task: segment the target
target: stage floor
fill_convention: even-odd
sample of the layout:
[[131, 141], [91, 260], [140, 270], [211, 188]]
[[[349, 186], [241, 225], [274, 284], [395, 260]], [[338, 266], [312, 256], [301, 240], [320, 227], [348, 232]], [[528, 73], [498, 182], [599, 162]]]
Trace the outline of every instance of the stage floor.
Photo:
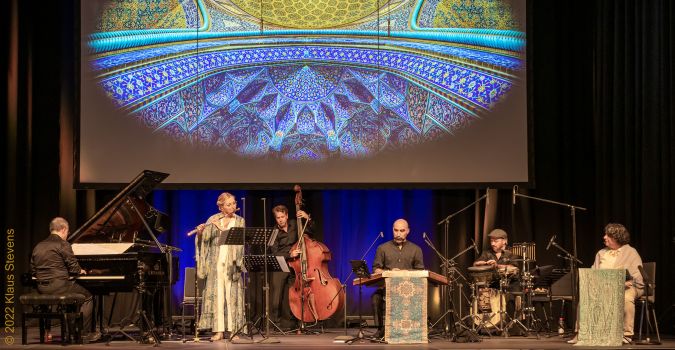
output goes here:
[[[182, 349], [186, 348], [195, 349], [248, 349], [271, 348], [302, 349], [316, 350], [342, 348], [367, 349], [373, 350], [380, 349], [511, 349], [583, 349], [566, 343], [564, 338], [542, 334], [538, 340], [535, 335], [527, 337], [519, 336], [514, 336], [507, 338], [497, 336], [481, 338], [481, 342], [467, 343], [458, 343], [433, 337], [428, 344], [392, 345], [377, 343], [366, 340], [358, 340], [350, 345], [343, 343], [335, 343], [334, 338], [345, 333], [343, 329], [330, 329], [321, 334], [307, 334], [303, 335], [291, 334], [273, 336], [281, 342], [274, 344], [233, 344], [227, 341], [209, 342], [206, 337], [200, 342], [196, 343], [188, 336], [189, 341], [184, 343], [180, 340], [163, 340], [159, 347], [167, 349]], [[50, 344], [40, 344], [38, 331], [37, 327], [30, 327], [28, 335], [28, 345], [21, 346], [20, 331], [15, 336], [14, 344], [9, 346], [4, 341], [0, 348], [25, 349], [53, 349], [62, 348], [56, 335]], [[142, 344], [123, 338], [115, 338], [108, 347], [104, 342], [83, 345], [87, 349], [106, 349], [115, 348], [132, 350], [137, 349], [146, 349], [153, 346], [149, 344]], [[662, 337], [662, 344], [649, 346], [641, 345], [624, 345], [619, 349], [675, 349], [675, 337]], [[358, 333], [358, 329], [349, 329], [348, 334], [353, 336]], [[60, 334], [57, 326], [51, 332], [55, 335]], [[256, 335], [253, 340], [258, 341], [263, 337]], [[613, 349], [608, 346], [601, 349]]]

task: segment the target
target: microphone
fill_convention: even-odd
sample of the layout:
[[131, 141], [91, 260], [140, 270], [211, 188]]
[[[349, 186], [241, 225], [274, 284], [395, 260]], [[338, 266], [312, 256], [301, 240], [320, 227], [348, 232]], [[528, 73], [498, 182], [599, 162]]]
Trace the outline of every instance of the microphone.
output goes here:
[[479, 255], [480, 254], [478, 249], [477, 245], [473, 239], [471, 239], [476, 255]]
[[427, 245], [433, 249], [434, 248], [432, 243], [428, 238], [425, 231], [424, 233], [423, 231], [423, 237], [424, 241]]
[[549, 250], [551, 246], [555, 240], [556, 239], [556, 235], [553, 235], [549, 241], [547, 246], [546, 249], [547, 250]]
[[384, 238], [384, 235], [382, 231], [379, 233], [379, 237], [381, 238]]
[[512, 191], [512, 204], [515, 205], [516, 203], [516, 194], [518, 187], [517, 185], [514, 185]]

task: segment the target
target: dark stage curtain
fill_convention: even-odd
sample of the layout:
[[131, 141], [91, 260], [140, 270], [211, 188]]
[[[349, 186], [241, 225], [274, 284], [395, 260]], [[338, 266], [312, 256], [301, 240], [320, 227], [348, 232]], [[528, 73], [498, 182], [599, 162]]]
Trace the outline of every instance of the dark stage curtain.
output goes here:
[[675, 6], [672, 1], [601, 1], [597, 3], [598, 20], [595, 25], [594, 86], [594, 127], [595, 179], [597, 202], [596, 207], [598, 223], [610, 221], [624, 222], [632, 233], [632, 244], [638, 248], [644, 262], [657, 261], [657, 291], [657, 308], [665, 319], [670, 309], [671, 326], [675, 299], [673, 273], [675, 269], [675, 230], [675, 122], [673, 118], [675, 114], [675, 56], [672, 51], [675, 40]]

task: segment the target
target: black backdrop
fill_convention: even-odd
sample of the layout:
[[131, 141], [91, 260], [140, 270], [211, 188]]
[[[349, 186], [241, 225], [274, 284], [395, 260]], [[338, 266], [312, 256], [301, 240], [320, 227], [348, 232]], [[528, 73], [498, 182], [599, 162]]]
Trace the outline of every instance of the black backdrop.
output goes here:
[[[675, 305], [675, 257], [675, 204], [675, 122], [673, 44], [675, 40], [674, 5], [670, 0], [630, 1], [596, 0], [584, 2], [552, 1], [531, 1], [528, 24], [532, 128], [535, 184], [525, 193], [587, 207], [589, 212], [577, 214], [578, 246], [580, 259], [590, 262], [601, 245], [602, 227], [608, 222], [623, 222], [632, 233], [632, 243], [640, 252], [644, 261], [657, 261], [657, 311], [663, 331], [674, 333]], [[109, 195], [106, 191], [72, 191], [72, 126], [76, 113], [77, 2], [72, 0], [55, 1], [11, 0], [5, 2], [1, 12], [6, 49], [1, 56], [3, 68], [7, 67], [8, 90], [0, 104], [7, 107], [7, 117], [3, 122], [2, 182], [4, 206], [1, 211], [5, 242], [11, 229], [17, 242], [15, 258], [8, 255], [9, 247], [3, 242], [3, 265], [13, 264], [15, 271], [6, 271], [5, 275], [25, 271], [30, 250], [45, 234], [47, 223], [54, 215], [63, 215], [76, 225], [83, 223], [99, 198]], [[501, 189], [496, 221], [521, 241], [534, 241], [544, 247], [550, 234], [556, 233], [565, 246], [571, 246], [571, 223], [568, 211], [522, 199], [511, 213], [510, 190]], [[438, 190], [433, 192], [439, 219], [475, 198], [473, 190]], [[472, 218], [466, 217], [454, 224], [456, 230], [471, 225]], [[3, 293], [8, 284], [3, 277]]]

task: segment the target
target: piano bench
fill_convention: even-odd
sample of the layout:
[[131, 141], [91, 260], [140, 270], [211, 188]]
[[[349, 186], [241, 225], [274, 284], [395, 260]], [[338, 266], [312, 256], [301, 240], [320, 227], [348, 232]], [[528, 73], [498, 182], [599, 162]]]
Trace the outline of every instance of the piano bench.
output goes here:
[[35, 318], [39, 319], [40, 336], [40, 343], [44, 343], [46, 321], [52, 319], [59, 319], [61, 322], [61, 337], [62, 345], [69, 343], [71, 339], [78, 344], [82, 344], [82, 338], [81, 333], [82, 329], [83, 317], [80, 307], [84, 302], [86, 298], [84, 295], [75, 293], [61, 294], [46, 294], [32, 293], [19, 296], [23, 311], [22, 324], [22, 344], [27, 346], [27, 333], [26, 320], [29, 318]]

